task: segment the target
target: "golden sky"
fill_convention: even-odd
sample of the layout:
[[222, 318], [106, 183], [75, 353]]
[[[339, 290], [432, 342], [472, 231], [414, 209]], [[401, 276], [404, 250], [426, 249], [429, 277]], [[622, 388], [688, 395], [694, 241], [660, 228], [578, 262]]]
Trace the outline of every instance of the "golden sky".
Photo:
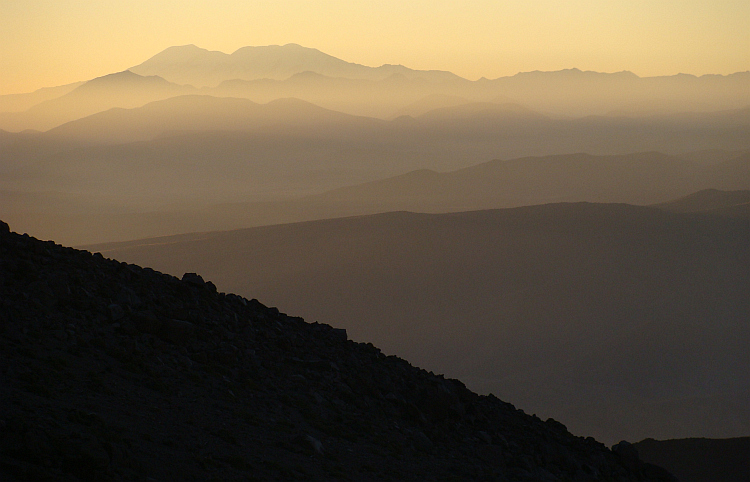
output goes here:
[[606, 72], [629, 70], [641, 76], [710, 73], [726, 74], [750, 69], [750, 0], [737, 0], [297, 0], [0, 0], [0, 94], [23, 92], [92, 78], [136, 65], [169, 46], [189, 44], [230, 53], [243, 46], [295, 43], [353, 62], [374, 66], [386, 63], [402, 64], [412, 68], [449, 70], [468, 79], [501, 77], [522, 71], [573, 68]]

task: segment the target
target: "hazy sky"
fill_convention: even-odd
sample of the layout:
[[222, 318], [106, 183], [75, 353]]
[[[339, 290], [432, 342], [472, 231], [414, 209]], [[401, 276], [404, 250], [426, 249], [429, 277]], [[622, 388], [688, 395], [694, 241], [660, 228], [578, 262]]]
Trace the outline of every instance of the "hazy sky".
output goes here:
[[735, 0], [311, 0], [0, 0], [0, 94], [21, 92], [88, 79], [132, 67], [169, 46], [189, 44], [230, 53], [243, 46], [295, 43], [315, 48], [345, 60], [373, 66], [391, 62], [415, 68], [449, 70], [470, 79], [511, 75], [520, 71], [576, 68], [609, 72], [629, 70], [641, 75], [728, 73], [750, 70], [750, 0]]

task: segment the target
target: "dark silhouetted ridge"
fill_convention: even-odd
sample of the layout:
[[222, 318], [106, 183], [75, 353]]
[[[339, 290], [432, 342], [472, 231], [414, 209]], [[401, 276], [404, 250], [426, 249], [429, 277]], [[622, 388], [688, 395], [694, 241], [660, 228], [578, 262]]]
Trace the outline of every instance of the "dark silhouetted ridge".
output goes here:
[[693, 438], [672, 440], [661, 440], [647, 439], [632, 445], [636, 448], [641, 459], [665, 467], [678, 477], [681, 482], [750, 482], [750, 437], [737, 437], [739, 438], [721, 439]]
[[178, 275], [190, 271], [203, 273], [224, 290], [257, 297], [303, 317], [345, 328], [354, 340], [373, 342], [387, 353], [402, 356], [421, 366], [463, 380], [472, 390], [496, 394], [540, 415], [561, 420], [575, 433], [591, 435], [611, 445], [623, 439], [745, 436], [750, 430], [748, 412], [750, 313], [750, 224], [747, 220], [697, 213], [671, 213], [648, 206], [584, 203], [549, 204], [508, 209], [432, 214], [398, 212], [91, 246], [111, 257]]
[[575, 438], [558, 422], [527, 415], [492, 396], [479, 396], [467, 390], [461, 382], [420, 370], [393, 356], [386, 357], [375, 346], [348, 341], [346, 331], [285, 315], [254, 300], [217, 292], [215, 285], [190, 272], [178, 278], [9, 232], [8, 225], [0, 222], [0, 479], [5, 480], [272, 480], [574, 480], [674, 480], [665, 471], [634, 459], [627, 445], [619, 445], [614, 453], [593, 439]]

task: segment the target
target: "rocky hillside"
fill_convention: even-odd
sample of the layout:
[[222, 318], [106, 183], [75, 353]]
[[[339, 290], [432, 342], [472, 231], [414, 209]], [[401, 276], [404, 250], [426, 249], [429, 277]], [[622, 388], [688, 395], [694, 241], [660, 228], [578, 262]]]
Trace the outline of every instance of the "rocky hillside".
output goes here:
[[375, 344], [386, 353], [401, 356], [422, 367], [463, 381], [470, 389], [483, 394], [492, 393], [544, 418], [553, 417], [565, 423], [573, 434], [591, 436], [609, 445], [625, 440], [746, 436], [750, 431], [750, 292], [750, 224], [747, 220], [699, 213], [668, 213], [655, 208], [621, 204], [557, 203], [508, 209], [439, 214], [398, 212], [219, 232], [199, 233], [87, 247], [105, 256], [179, 276], [186, 272], [199, 272], [223, 291], [260, 299], [289, 313], [347, 329], [350, 339]]
[[613, 452], [593, 439], [572, 436], [559, 422], [533, 417], [494, 397], [474, 395], [460, 382], [415, 368], [402, 359], [384, 356], [375, 346], [348, 341], [345, 331], [282, 314], [255, 301], [223, 293], [194, 273], [181, 279], [11, 232], [6, 224], [0, 222], [0, 478], [4, 480], [455, 480], [614, 481], [675, 480], [661, 468], [640, 462], [629, 444], [618, 444]]

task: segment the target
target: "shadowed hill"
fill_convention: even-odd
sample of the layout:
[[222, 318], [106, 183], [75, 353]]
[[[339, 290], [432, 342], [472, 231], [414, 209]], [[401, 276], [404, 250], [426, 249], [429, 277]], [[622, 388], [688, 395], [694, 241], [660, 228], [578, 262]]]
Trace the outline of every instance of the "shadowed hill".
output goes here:
[[523, 158], [511, 160], [497, 160], [447, 173], [420, 171], [363, 185], [343, 188], [309, 199], [344, 205], [379, 207], [384, 211], [395, 210], [410, 210], [439, 212], [487, 208], [508, 207], [555, 202], [589, 201], [594, 202], [625, 202], [633, 204], [648, 204], [660, 199], [668, 199], [700, 189], [701, 184], [724, 187], [725, 178], [732, 177], [732, 182], [750, 184], [750, 176], [734, 176], [738, 166], [750, 166], [750, 158], [746, 155], [731, 163], [705, 167], [678, 157], [651, 152], [613, 156], [600, 156], [578, 154]]
[[633, 444], [642, 459], [669, 469], [682, 482], [750, 482], [750, 436], [730, 439], [708, 439], [702, 438], [671, 440], [659, 440], [649, 439]]
[[714, 189], [709, 189], [698, 192], [676, 200], [664, 203], [658, 204], [654, 206], [667, 211], [676, 212], [699, 212], [732, 217], [741, 217], [750, 218], [750, 190], [734, 191], [722, 191]]
[[[378, 177], [367, 171], [367, 162], [373, 160], [373, 151], [336, 151], [337, 141], [314, 143], [297, 139], [260, 139], [217, 134], [210, 136], [196, 134], [150, 142], [152, 150], [143, 152], [141, 146], [102, 147], [62, 157], [52, 155], [47, 169], [57, 187], [90, 179], [91, 184], [107, 188], [96, 194], [65, 194], [51, 185], [48, 192], [27, 193], [19, 189], [0, 190], [0, 214], [26, 232], [78, 245], [198, 231], [210, 231], [403, 210], [435, 213], [513, 207], [554, 202], [624, 202], [634, 204], [647, 204], [672, 200], [703, 189], [750, 189], [750, 158], [741, 152], [720, 154], [724, 161], [691, 161], [654, 152], [618, 156], [566, 155], [493, 161], [453, 172], [417, 171], [364, 184], [359, 183], [364, 176]], [[221, 196], [254, 188], [252, 183], [262, 183], [269, 192], [332, 187], [345, 182], [353, 186], [286, 200], [222, 203]], [[162, 207], [147, 196], [182, 198], [204, 196], [203, 203]], [[139, 205], [129, 199], [124, 207], [119, 193], [143, 192]], [[305, 160], [308, 170], [295, 178], [290, 173], [299, 160]], [[725, 207], [726, 215], [744, 216], [748, 206]], [[388, 167], [405, 160], [393, 152]], [[38, 189], [44, 183], [37, 181], [32, 188]], [[95, 184], [96, 179], [105, 179], [107, 183]], [[203, 157], [214, 162], [200, 162]], [[13, 178], [6, 173], [6, 182]]]
[[749, 389], [747, 344], [750, 339], [750, 228], [746, 221], [701, 215], [669, 213], [652, 208], [624, 205], [579, 203], [436, 215], [395, 213], [148, 240], [93, 247], [109, 256], [173, 273], [201, 271], [223, 289], [260, 296], [283, 309], [347, 329], [356, 340], [372, 340], [388, 352], [404, 356], [428, 368], [462, 378], [470, 387], [515, 401], [537, 413], [558, 416], [577, 433], [590, 433], [607, 442], [702, 435], [714, 437], [738, 436], [749, 431], [746, 401]]
[[186, 274], [180, 279], [12, 233], [0, 222], [0, 424], [0, 476], [4, 481], [37, 480], [210, 480], [300, 480], [453, 480], [581, 480], [674, 481], [665, 471], [637, 460], [628, 446], [619, 445], [613, 453], [594, 440], [574, 437], [558, 422], [529, 416], [496, 398], [474, 395], [460, 382], [420, 370], [395, 357], [386, 357], [375, 347], [348, 341], [345, 331], [291, 317], [256, 301], [222, 293], [196, 274]]

